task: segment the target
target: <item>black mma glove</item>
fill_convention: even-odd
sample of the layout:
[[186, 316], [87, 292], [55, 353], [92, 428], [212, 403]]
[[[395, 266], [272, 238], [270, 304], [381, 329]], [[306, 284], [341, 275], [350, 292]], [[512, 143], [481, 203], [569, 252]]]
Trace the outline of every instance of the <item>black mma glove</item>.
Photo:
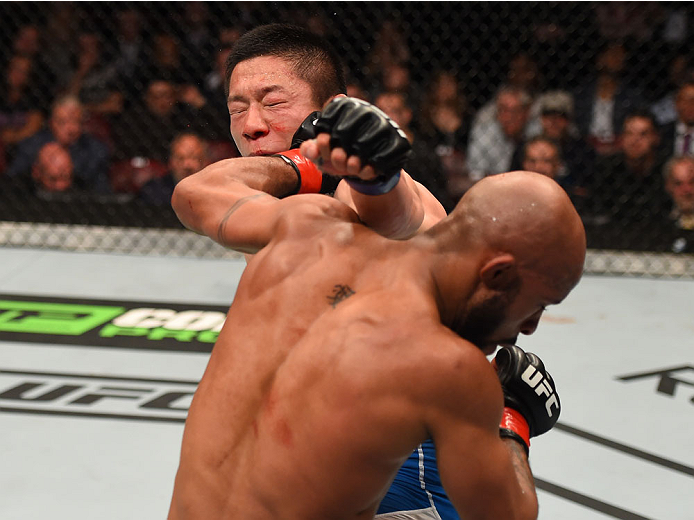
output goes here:
[[291, 144], [291, 149], [298, 149], [303, 142], [316, 137], [315, 127], [315, 123], [321, 113], [320, 111], [315, 111], [308, 115], [297, 130], [293, 136]]
[[365, 181], [355, 177], [344, 177], [352, 188], [362, 193], [373, 195], [386, 193], [396, 186], [400, 173], [411, 153], [411, 146], [405, 134], [394, 121], [378, 108], [360, 99], [345, 97], [333, 99], [319, 116], [314, 125], [315, 133], [329, 133], [331, 137], [330, 148], [342, 148], [350, 155], [357, 155], [364, 166], [368, 164], [374, 167], [378, 175], [377, 179]]
[[273, 155], [273, 156], [280, 157], [295, 170], [298, 179], [296, 190], [284, 196], [288, 196], [301, 193], [330, 193], [334, 192], [340, 179], [327, 174], [319, 170], [315, 164], [300, 153], [299, 148], [304, 141], [315, 138], [315, 129], [314, 124], [320, 114], [319, 110], [308, 115], [293, 136], [290, 150]]
[[556, 424], [560, 413], [560, 401], [552, 378], [546, 370], [543, 363], [537, 355], [525, 352], [517, 346], [501, 347], [493, 362], [501, 383], [504, 395], [505, 407], [500, 427], [500, 436], [512, 438], [522, 443], [528, 453], [531, 438], [547, 432]]

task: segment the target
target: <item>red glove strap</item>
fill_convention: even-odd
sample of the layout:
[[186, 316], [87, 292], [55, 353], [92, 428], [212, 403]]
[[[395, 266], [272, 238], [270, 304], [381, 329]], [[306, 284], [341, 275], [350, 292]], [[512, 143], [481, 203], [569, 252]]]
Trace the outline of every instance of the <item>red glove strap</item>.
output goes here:
[[530, 445], [530, 435], [529, 426], [526, 420], [521, 413], [514, 409], [505, 406], [500, 424], [500, 429], [505, 430], [509, 430], [517, 435], [526, 445], [528, 449]]
[[309, 160], [299, 153], [299, 149], [295, 149], [275, 154], [288, 158], [297, 173], [298, 179], [298, 185], [297, 194], [314, 193], [320, 193], [322, 182], [322, 173], [313, 162]]

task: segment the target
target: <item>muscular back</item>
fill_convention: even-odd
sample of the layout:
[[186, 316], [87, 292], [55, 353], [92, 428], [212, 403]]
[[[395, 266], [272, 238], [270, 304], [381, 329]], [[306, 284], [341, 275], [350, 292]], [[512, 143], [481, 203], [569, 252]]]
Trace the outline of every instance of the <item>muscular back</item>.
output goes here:
[[386, 240], [353, 222], [315, 223], [309, 221], [297, 223], [284, 222], [276, 238], [249, 263], [192, 405], [186, 427], [170, 519], [281, 519], [370, 518], [396, 471], [417, 444], [429, 436], [425, 423], [427, 372], [440, 373], [464, 357], [485, 358], [473, 348], [449, 348], [451, 335], [441, 324], [426, 275], [411, 267], [418, 259], [399, 243]]

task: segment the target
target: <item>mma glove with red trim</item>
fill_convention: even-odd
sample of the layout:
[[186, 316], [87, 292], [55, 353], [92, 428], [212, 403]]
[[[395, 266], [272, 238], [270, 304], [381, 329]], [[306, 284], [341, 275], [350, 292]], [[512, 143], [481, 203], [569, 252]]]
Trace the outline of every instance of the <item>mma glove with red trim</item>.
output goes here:
[[308, 115], [293, 136], [290, 150], [272, 155], [281, 158], [294, 169], [297, 175], [297, 186], [295, 190], [284, 196], [306, 193], [332, 193], [335, 189], [340, 179], [324, 173], [311, 161], [301, 154], [299, 148], [304, 141], [315, 138], [316, 135], [314, 125], [320, 113], [318, 110]]
[[512, 438], [523, 444], [527, 454], [529, 452], [530, 438], [546, 433], [556, 424], [560, 413], [560, 403], [553, 379], [546, 370], [543, 363], [537, 355], [525, 352], [517, 346], [508, 346], [500, 348], [493, 362], [503, 389], [505, 406], [500, 427], [500, 436]]
[[315, 133], [329, 133], [331, 137], [330, 148], [342, 148], [350, 155], [357, 155], [361, 160], [363, 166], [370, 165], [375, 169], [378, 175], [377, 179], [366, 181], [353, 176], [344, 178], [354, 190], [371, 195], [387, 193], [397, 185], [400, 173], [411, 153], [411, 146], [405, 134], [396, 123], [378, 108], [357, 98], [342, 97], [333, 99], [319, 116], [314, 125]]

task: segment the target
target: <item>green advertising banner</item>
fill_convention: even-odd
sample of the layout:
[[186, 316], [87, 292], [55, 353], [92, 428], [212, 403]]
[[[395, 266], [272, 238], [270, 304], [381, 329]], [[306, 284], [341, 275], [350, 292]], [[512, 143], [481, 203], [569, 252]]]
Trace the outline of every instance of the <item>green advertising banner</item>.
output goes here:
[[0, 341], [14, 341], [51, 344], [162, 350], [210, 352], [226, 317], [227, 307], [163, 303], [93, 300], [0, 294]]

